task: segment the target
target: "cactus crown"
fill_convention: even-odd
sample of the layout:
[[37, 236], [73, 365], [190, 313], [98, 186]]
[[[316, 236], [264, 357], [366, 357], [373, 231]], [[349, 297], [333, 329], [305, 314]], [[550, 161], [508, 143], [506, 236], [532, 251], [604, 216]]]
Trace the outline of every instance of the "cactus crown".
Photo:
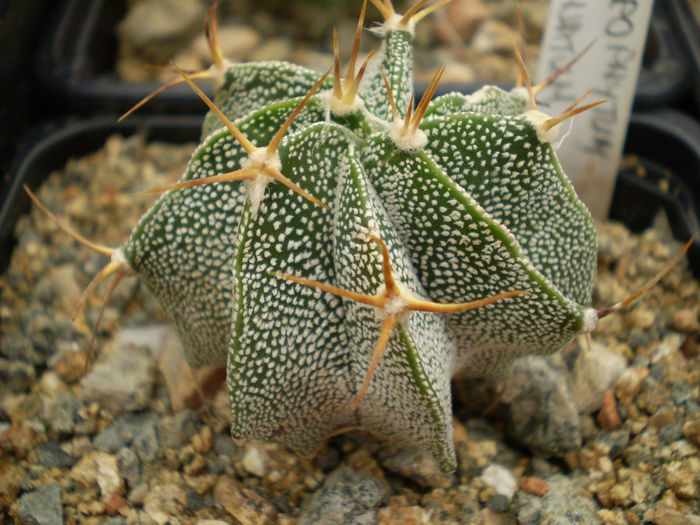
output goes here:
[[[446, 471], [456, 467], [452, 436], [450, 380], [456, 374], [493, 377], [504, 374], [519, 355], [555, 353], [578, 334], [592, 331], [600, 314], [590, 307], [596, 260], [596, 235], [591, 217], [559, 166], [552, 144], [561, 121], [585, 106], [553, 119], [536, 110], [532, 93], [544, 85], [508, 92], [489, 85], [470, 95], [452, 93], [432, 99], [443, 69], [439, 69], [426, 94], [414, 109], [411, 42], [415, 23], [448, 0], [427, 7], [424, 0], [399, 16], [389, 0], [370, 0], [386, 19], [378, 32], [382, 43], [355, 72], [366, 4], [364, 0], [350, 62], [342, 77], [336, 37], [333, 75], [324, 75], [284, 62], [231, 64], [222, 57], [216, 42], [216, 5], [210, 13], [207, 31], [215, 62], [210, 71], [181, 76], [210, 106], [200, 141], [179, 183], [153, 191], [165, 191], [135, 227], [129, 239], [116, 250], [100, 247], [112, 260], [94, 284], [113, 274], [138, 273], [179, 328], [191, 366], [226, 363], [234, 437], [278, 441], [301, 453], [311, 453], [325, 437], [345, 427], [359, 427], [431, 451]], [[206, 76], [216, 83], [215, 101], [208, 100], [191, 79]]]

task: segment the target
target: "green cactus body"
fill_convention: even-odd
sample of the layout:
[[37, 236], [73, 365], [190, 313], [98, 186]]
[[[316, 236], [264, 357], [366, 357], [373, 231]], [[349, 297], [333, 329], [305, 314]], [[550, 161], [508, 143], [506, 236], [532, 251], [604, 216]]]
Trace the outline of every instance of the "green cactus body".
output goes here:
[[[190, 364], [227, 364], [233, 436], [277, 441], [301, 453], [312, 453], [326, 436], [343, 427], [359, 427], [431, 452], [446, 471], [455, 468], [452, 438], [450, 380], [454, 375], [497, 376], [506, 373], [514, 359], [525, 354], [557, 352], [577, 334], [594, 329], [596, 318], [590, 304], [595, 268], [596, 238], [591, 218], [558, 165], [551, 143], [556, 133], [545, 126], [546, 115], [527, 109], [523, 94], [487, 86], [475, 95], [450, 94], [433, 100], [416, 129], [402, 134], [403, 120], [394, 114], [382, 71], [402, 115], [412, 95], [411, 28], [394, 20], [383, 27], [383, 44], [353, 104], [344, 108], [333, 100], [330, 78], [309, 101], [282, 140], [276, 153], [281, 173], [327, 206], [318, 206], [278, 182], [266, 180], [218, 183], [168, 191], [144, 217], [120, 251], [125, 264], [143, 277], [180, 329]], [[284, 62], [227, 64], [218, 72], [217, 105], [256, 146], [263, 148], [320, 75]], [[230, 131], [209, 114], [204, 126], [204, 137], [181, 180], [201, 179], [242, 168], [252, 162]], [[371, 235], [383, 239], [400, 293], [378, 308], [279, 277], [284, 273], [374, 298], [385, 289], [387, 259]], [[439, 303], [464, 303], [516, 290], [523, 293], [472, 310], [449, 313], [410, 310], [411, 297]], [[358, 398], [381, 332], [385, 349], [363, 396]]]

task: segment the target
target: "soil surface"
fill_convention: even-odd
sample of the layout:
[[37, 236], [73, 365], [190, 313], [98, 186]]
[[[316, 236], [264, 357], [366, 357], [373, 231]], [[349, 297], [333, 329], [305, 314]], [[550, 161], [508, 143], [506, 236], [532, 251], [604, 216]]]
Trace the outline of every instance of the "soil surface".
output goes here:
[[[72, 322], [76, 300], [107, 259], [76, 244], [36, 208], [16, 225], [17, 244], [10, 267], [0, 281], [0, 520], [31, 524], [90, 523], [128, 524], [221, 523], [600, 523], [700, 524], [700, 427], [699, 286], [682, 260], [661, 283], [627, 310], [604, 319], [590, 341], [579, 340], [555, 356], [521, 359], [500, 401], [495, 398], [498, 385], [454, 381], [455, 437], [459, 467], [453, 475], [442, 474], [430, 458], [359, 433], [334, 437], [312, 458], [304, 460], [273, 444], [234, 443], [229, 434], [230, 415], [224, 388], [217, 389], [200, 404], [191, 371], [184, 366], [179, 338], [144, 285], [134, 277], [125, 278], [117, 288], [100, 325], [92, 364], [86, 369], [87, 346], [108, 286], [102, 285]], [[70, 161], [62, 171], [51, 174], [37, 192], [44, 204], [85, 236], [106, 245], [118, 246], [154, 198], [133, 194], [177, 180], [195, 145], [148, 144], [139, 135], [128, 138], [113, 136], [99, 152]], [[618, 224], [600, 224], [599, 274], [593, 304], [604, 307], [620, 300], [664, 267], [680, 246], [661, 225], [638, 236]]]

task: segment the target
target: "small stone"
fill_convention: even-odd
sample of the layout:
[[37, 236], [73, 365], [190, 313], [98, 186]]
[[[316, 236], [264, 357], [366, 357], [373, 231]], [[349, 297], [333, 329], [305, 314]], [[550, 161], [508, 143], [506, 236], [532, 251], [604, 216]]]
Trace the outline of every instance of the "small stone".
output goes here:
[[679, 511], [667, 507], [661, 504], [657, 504], [656, 506], [644, 513], [644, 520], [655, 525], [700, 525], [700, 518], [689, 514], [685, 514]]
[[69, 469], [76, 463], [76, 459], [74, 457], [63, 450], [58, 442], [48, 442], [37, 449], [36, 453], [39, 464], [52, 468]]
[[151, 487], [144, 499], [143, 504], [143, 508], [146, 513], [154, 519], [158, 519], [159, 514], [163, 514], [170, 517], [182, 515], [186, 501], [185, 491], [176, 483], [162, 483]]
[[[261, 34], [255, 29], [246, 25], [236, 24], [223, 24], [218, 27], [217, 35], [220, 48], [223, 55], [230, 61], [235, 62], [246, 60], [252, 51], [258, 47], [261, 41]], [[211, 60], [211, 55], [208, 42], [205, 35], [202, 34], [193, 41], [192, 47], [195, 52], [203, 61], [208, 62]]]
[[682, 309], [677, 311], [676, 311], [673, 317], [673, 325], [675, 329], [684, 332], [688, 332], [700, 329], [700, 324], [698, 321], [698, 317], [695, 311], [691, 309]]
[[205, 459], [199, 454], [195, 454], [191, 462], [186, 466], [184, 470], [186, 474], [193, 475], [198, 475], [205, 471], [207, 466]]
[[196, 0], [144, 0], [134, 4], [123, 21], [119, 24], [118, 31], [125, 45], [141, 51], [147, 58], [155, 60], [166, 60], [172, 56], [182, 42], [192, 37], [201, 26], [204, 16], [204, 7], [202, 3]]
[[615, 388], [616, 394], [621, 403], [628, 404], [632, 402], [639, 391], [643, 381], [649, 373], [648, 367], [636, 366], [632, 367], [629, 367], [624, 371], [619, 379]]
[[600, 426], [604, 430], [611, 431], [617, 429], [622, 425], [622, 421], [617, 411], [615, 398], [612, 390], [607, 390], [604, 395], [602, 405], [599, 413], [597, 417], [597, 420]]
[[517, 33], [508, 25], [502, 22], [491, 19], [482, 23], [475, 32], [472, 41], [472, 47], [476, 53], [483, 55], [488, 55], [496, 53], [511, 53], [513, 39], [518, 37]]
[[141, 464], [139, 459], [135, 452], [131, 448], [123, 447], [118, 453], [116, 458], [118, 467], [120, 473], [131, 487], [134, 487], [141, 478]]
[[80, 412], [83, 407], [81, 400], [70, 391], [60, 392], [56, 397], [43, 397], [42, 402], [41, 418], [46, 424], [49, 430], [60, 436], [71, 435], [75, 430], [77, 421], [81, 419]]
[[495, 464], [491, 464], [484, 470], [480, 476], [480, 480], [488, 486], [492, 487], [496, 493], [506, 496], [509, 500], [513, 495], [517, 488], [517, 482], [511, 471], [507, 468], [501, 465]]
[[79, 488], [86, 489], [96, 485], [96, 480], [97, 470], [94, 457], [94, 454], [89, 454], [82, 457], [78, 463], [71, 469], [70, 477]]
[[195, 434], [192, 440], [192, 445], [195, 450], [196, 451], [201, 454], [207, 454], [212, 448], [215, 442], [214, 435], [210, 427], [208, 426], [203, 426], [199, 433]]
[[540, 478], [534, 477], [523, 477], [520, 482], [520, 486], [522, 490], [530, 494], [537, 496], [542, 496], [546, 495], [549, 491], [549, 487], [547, 483]]
[[83, 400], [89, 403], [95, 402], [99, 403], [101, 407], [116, 413], [126, 410], [141, 410], [147, 408], [150, 403], [151, 395], [155, 380], [153, 360], [147, 348], [131, 344], [115, 345], [114, 351], [105, 359], [95, 364], [90, 371], [81, 381]]
[[162, 418], [158, 423], [158, 434], [161, 446], [167, 449], [178, 449], [188, 443], [196, 431], [196, 415], [191, 409], [187, 408], [177, 412], [173, 415]]
[[570, 388], [579, 410], [583, 413], [590, 413], [599, 409], [602, 403], [604, 394], [607, 390], [614, 387], [625, 370], [626, 363], [623, 358], [609, 351], [601, 344], [593, 342], [588, 349], [582, 349], [579, 353], [573, 370], [570, 376]]
[[267, 453], [256, 444], [251, 443], [246, 446], [242, 460], [243, 468], [249, 473], [260, 478], [265, 476], [267, 469], [267, 464], [268, 458]]
[[34, 367], [30, 364], [19, 360], [9, 360], [0, 358], [0, 394], [12, 392], [13, 393], [22, 392], [26, 390], [35, 382], [36, 376]]
[[515, 363], [511, 380], [503, 400], [508, 403], [509, 431], [513, 437], [534, 451], [549, 456], [563, 457], [567, 452], [579, 449], [581, 442], [581, 431], [577, 407], [569, 389], [566, 379], [560, 370], [556, 368], [545, 358], [537, 356], [522, 358]]
[[667, 425], [670, 425], [676, 423], [676, 418], [674, 412], [669, 407], [665, 407], [665, 406], [658, 409], [649, 419], [649, 424], [654, 428], [659, 429]]
[[380, 509], [377, 513], [377, 523], [380, 525], [393, 525], [397, 524], [412, 525], [420, 525], [429, 523], [431, 514], [430, 511], [419, 506], [402, 506], [390, 505]]
[[142, 463], [146, 464], [157, 458], [160, 452], [160, 445], [156, 428], [156, 422], [152, 420], [143, 426], [133, 440], [132, 445]]
[[[698, 481], [700, 474], [700, 460], [693, 458], [682, 461], [675, 461], [669, 464], [665, 465], [665, 481], [679, 499], [694, 499], [700, 497], [699, 483]], [[693, 459], [695, 464], [693, 469]]]
[[700, 413], [695, 413], [693, 418], [687, 421], [683, 424], [682, 431], [683, 435], [696, 446], [700, 448]]
[[631, 322], [633, 326], [642, 330], [650, 328], [654, 324], [655, 318], [655, 312], [652, 310], [644, 308], [637, 308], [628, 314]]
[[109, 515], [113, 516], [120, 512], [123, 508], [128, 506], [128, 501], [121, 495], [115, 492], [105, 503], [105, 510]]
[[393, 450], [387, 455], [382, 454], [381, 462], [384, 467], [412, 481], [425, 488], [444, 487], [449, 487], [453, 481], [453, 476], [449, 474], [445, 474], [439, 467], [431, 453], [419, 449], [400, 447]]
[[376, 478], [360, 474], [352, 469], [345, 467], [341, 467], [328, 476], [324, 485], [320, 490], [316, 492], [308, 508], [302, 511], [298, 520], [298, 525], [309, 525], [322, 523], [330, 525], [352, 523], [372, 523], [376, 521], [376, 510], [386, 495], [386, 490], [383, 483]]
[[49, 483], [39, 488], [38, 490], [24, 494], [20, 499], [19, 503], [18, 516], [21, 522], [26, 525], [63, 525], [63, 514], [61, 498], [61, 490], [58, 483]]
[[234, 479], [226, 475], [220, 477], [213, 489], [214, 500], [227, 511], [243, 525], [262, 525], [276, 523], [277, 513], [273, 506], [254, 491], [244, 488]]
[[557, 474], [544, 480], [551, 489], [545, 496], [535, 496], [519, 490], [514, 499], [513, 506], [516, 511], [519, 525], [535, 525], [547, 523], [556, 524], [581, 524], [598, 523], [596, 512], [597, 506], [593, 500], [584, 494], [564, 475]]
[[102, 452], [95, 453], [96, 473], [96, 480], [100, 490], [102, 502], [106, 503], [111, 500], [115, 494], [120, 495], [124, 492], [124, 481], [120, 475], [118, 466], [115, 457]]
[[483, 0], [455, 0], [449, 4], [445, 9], [446, 17], [437, 17], [434, 22], [436, 37], [441, 41], [447, 43], [453, 42], [455, 37], [455, 33], [465, 41], [471, 37], [475, 29], [488, 18], [490, 13], [488, 7], [484, 4]]
[[502, 494], [496, 494], [488, 500], [487, 505], [488, 509], [497, 512], [504, 512], [508, 511], [510, 507], [510, 503], [509, 499], [506, 495]]

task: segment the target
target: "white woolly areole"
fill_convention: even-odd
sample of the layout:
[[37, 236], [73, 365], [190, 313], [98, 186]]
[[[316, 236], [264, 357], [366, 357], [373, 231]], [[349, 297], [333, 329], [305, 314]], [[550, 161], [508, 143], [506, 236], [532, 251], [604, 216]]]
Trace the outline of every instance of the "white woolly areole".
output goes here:
[[128, 262], [122, 249], [118, 247], [112, 254], [110, 259], [112, 262], [116, 262], [122, 266], [131, 269], [131, 268]]
[[583, 321], [582, 333], [590, 333], [594, 331], [597, 325], [598, 321], [598, 315], [596, 309], [590, 308], [584, 312]]
[[398, 118], [393, 121], [389, 132], [389, 136], [395, 145], [402, 151], [414, 151], [419, 150], [425, 147], [428, 141], [427, 136], [424, 131], [416, 128], [415, 132], [409, 130], [406, 134], [402, 134], [405, 121], [402, 119]]
[[530, 110], [523, 114], [523, 117], [531, 123], [535, 129], [539, 140], [544, 143], [554, 143], [559, 137], [560, 124], [558, 124], [549, 129], [545, 129], [545, 123], [552, 118], [548, 115], [537, 110]]
[[258, 148], [249, 154], [248, 158], [241, 159], [241, 168], [260, 168], [254, 179], [246, 181], [246, 192], [251, 205], [251, 211], [254, 217], [257, 215], [260, 203], [265, 198], [265, 187], [275, 179], [265, 174], [262, 170], [265, 166], [280, 171], [281, 169], [281, 161], [279, 155], [276, 151], [271, 153], [265, 148]]
[[246, 181], [246, 191], [251, 207], [251, 212], [254, 218], [256, 216], [261, 202], [265, 196], [265, 190], [268, 184], [274, 180], [261, 172], [254, 179]]
[[415, 23], [411, 19], [406, 23], [402, 22], [403, 15], [397, 13], [393, 13], [383, 24], [382, 29], [385, 34], [390, 31], [405, 31], [409, 33], [412, 39], [415, 35]]
[[224, 58], [222, 63], [222, 67], [219, 68], [215, 63], [209, 68], [208, 72], [212, 81], [214, 85], [215, 89], [217, 89], [222, 86], [225, 81], [225, 75], [227, 70], [232, 66], [232, 62]]
[[269, 152], [266, 147], [258, 148], [249, 154], [247, 158], [241, 160], [241, 167], [244, 168], [254, 167], [261, 166], [259, 167], [267, 166], [277, 170], [281, 170], [281, 161], [279, 155], [276, 151], [272, 153]]
[[358, 95], [354, 97], [353, 101], [349, 103], [335, 97], [332, 89], [320, 92], [319, 96], [326, 110], [330, 110], [334, 115], [343, 116], [361, 111], [364, 107], [363, 102]]

